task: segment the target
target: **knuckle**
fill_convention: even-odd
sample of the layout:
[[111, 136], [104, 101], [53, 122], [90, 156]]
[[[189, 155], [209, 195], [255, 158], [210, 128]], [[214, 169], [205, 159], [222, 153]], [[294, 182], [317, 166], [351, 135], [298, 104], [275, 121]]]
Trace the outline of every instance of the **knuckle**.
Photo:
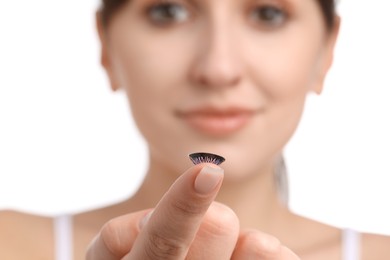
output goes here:
[[180, 214], [186, 216], [184, 217], [188, 217], [197, 216], [203, 214], [206, 209], [207, 209], [207, 205], [206, 204], [201, 202], [197, 203], [189, 203], [189, 201], [186, 201], [182, 199], [178, 199], [171, 204], [173, 209], [174, 214]]
[[176, 259], [180, 256], [185, 252], [186, 248], [185, 244], [183, 242], [176, 239], [167, 237], [157, 232], [149, 232], [148, 237], [148, 241], [145, 247], [145, 253], [149, 259]]
[[239, 222], [238, 218], [234, 212], [228, 207], [222, 204], [217, 203], [213, 203], [205, 214], [201, 229], [205, 231], [210, 234], [217, 235], [215, 236], [238, 235], [239, 229]]
[[256, 231], [248, 231], [243, 237], [241, 243], [242, 249], [249, 252], [257, 257], [262, 258], [275, 258], [281, 255], [282, 251], [282, 246], [279, 240], [272, 236]]
[[115, 219], [113, 219], [109, 221], [102, 227], [100, 234], [101, 234], [101, 238], [108, 251], [115, 256], [122, 256], [127, 253], [128, 249], [124, 243], [122, 241], [120, 234], [121, 227], [120, 226]]

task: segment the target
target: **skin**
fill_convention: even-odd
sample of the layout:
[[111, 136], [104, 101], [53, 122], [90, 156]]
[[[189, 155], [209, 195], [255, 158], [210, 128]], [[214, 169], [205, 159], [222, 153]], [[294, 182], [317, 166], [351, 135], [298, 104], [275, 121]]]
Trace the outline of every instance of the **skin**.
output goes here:
[[[85, 249], [89, 244], [88, 259], [242, 259], [297, 259], [295, 252], [302, 260], [341, 259], [340, 230], [293, 214], [279, 199], [273, 176], [274, 165], [299, 122], [307, 93], [321, 93], [326, 74], [332, 63], [334, 45], [337, 37], [339, 23], [330, 31], [326, 29], [320, 9], [314, 0], [290, 1], [278, 0], [272, 1], [200, 0], [175, 2], [183, 8], [178, 20], [166, 24], [156, 23], [146, 11], [153, 2], [148, 0], [133, 0], [117, 12], [106, 29], [100, 24], [98, 15], [97, 24], [102, 47], [102, 64], [106, 70], [112, 89], [124, 91], [128, 97], [131, 110], [139, 128], [147, 141], [150, 152], [150, 165], [144, 182], [135, 196], [118, 204], [78, 215], [74, 217], [75, 259], [85, 259]], [[0, 243], [7, 243], [9, 251], [0, 251], [0, 258], [13, 259], [52, 259], [52, 252], [47, 249], [52, 243], [50, 220], [5, 211], [0, 222]], [[229, 107], [244, 107], [252, 112], [245, 125], [234, 131], [221, 131], [227, 124], [219, 115], [208, 120], [206, 129], [192, 126], [187, 120], [188, 111], [211, 106], [223, 110]], [[362, 259], [382, 259], [390, 254], [389, 238], [365, 234], [362, 243]], [[221, 168], [207, 164], [192, 166], [186, 155], [195, 151], [206, 151], [223, 155], [227, 160]], [[281, 23], [270, 24], [260, 19], [254, 20], [251, 13], [266, 4], [276, 7], [287, 14]], [[34, 249], [12, 258], [19, 245], [18, 234], [32, 243]], [[33, 226], [44, 231], [39, 240], [29, 232]], [[13, 240], [2, 237], [4, 233], [15, 234]], [[215, 170], [205, 178], [201, 171], [210, 171], [209, 167]], [[160, 238], [156, 244], [156, 233]], [[44, 245], [37, 241], [47, 241]]]

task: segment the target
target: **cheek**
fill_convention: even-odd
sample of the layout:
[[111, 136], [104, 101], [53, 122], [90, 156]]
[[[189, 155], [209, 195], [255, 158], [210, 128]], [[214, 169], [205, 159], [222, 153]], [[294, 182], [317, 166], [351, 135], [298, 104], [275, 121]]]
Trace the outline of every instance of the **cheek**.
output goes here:
[[138, 28], [136, 27], [128, 32], [123, 36], [119, 36], [113, 49], [116, 53], [115, 60], [119, 61], [117, 66], [120, 73], [119, 77], [122, 85], [131, 96], [148, 99], [154, 96], [158, 98], [168, 94], [166, 93], [174, 94], [183, 87], [184, 78], [188, 72], [186, 70], [191, 59], [188, 54], [193, 53], [194, 45], [193, 37], [186, 32], [164, 33], [148, 32], [148, 30], [142, 27]]
[[145, 36], [141, 33], [131, 33], [133, 39], [122, 39], [116, 41], [117, 45], [112, 48], [116, 51], [115, 55], [117, 76], [120, 80], [121, 87], [126, 91], [133, 116], [139, 128], [142, 133], [150, 143], [154, 143], [159, 142], [160, 137], [164, 131], [164, 127], [169, 127], [172, 119], [170, 112], [174, 110], [176, 104], [184, 87], [186, 72], [189, 57], [177, 54], [189, 53], [188, 48], [192, 48], [187, 44], [183, 43], [183, 40], [178, 41], [176, 34], [175, 36], [156, 39], [149, 35]]
[[[250, 72], [252, 83], [265, 98], [267, 114], [264, 135], [261, 139], [267, 143], [267, 147], [275, 153], [283, 148], [293, 134], [300, 120], [303, 110], [307, 94], [311, 90], [316, 73], [316, 69], [320, 57], [321, 43], [319, 39], [317, 42], [309, 37], [308, 33], [302, 33], [302, 37], [297, 37], [297, 30], [292, 34], [286, 33], [271, 37], [266, 40], [262, 39], [253, 39], [244, 50], [248, 50], [245, 54], [247, 64]], [[313, 37], [321, 39], [315, 32]]]
[[291, 42], [287, 48], [284, 44], [281, 46], [274, 45], [271, 47], [265, 47], [261, 49], [268, 51], [258, 51], [258, 56], [251, 55], [252, 72], [254, 84], [261, 87], [261, 89], [268, 98], [277, 100], [294, 98], [296, 96], [306, 95], [312, 88], [312, 86], [318, 65], [318, 47], [299, 42]]

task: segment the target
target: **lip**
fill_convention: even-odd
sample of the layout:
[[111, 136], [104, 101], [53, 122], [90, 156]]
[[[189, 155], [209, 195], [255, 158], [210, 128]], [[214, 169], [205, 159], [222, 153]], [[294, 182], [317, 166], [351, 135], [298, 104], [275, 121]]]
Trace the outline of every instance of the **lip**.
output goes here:
[[204, 134], [215, 136], [224, 136], [229, 135], [235, 133], [239, 131], [247, 125], [258, 111], [259, 110], [242, 107], [227, 107], [223, 108], [207, 107], [201, 107], [203, 108], [198, 108], [186, 110], [187, 111], [178, 112], [178, 116], [185, 121], [188, 126], [195, 130]]

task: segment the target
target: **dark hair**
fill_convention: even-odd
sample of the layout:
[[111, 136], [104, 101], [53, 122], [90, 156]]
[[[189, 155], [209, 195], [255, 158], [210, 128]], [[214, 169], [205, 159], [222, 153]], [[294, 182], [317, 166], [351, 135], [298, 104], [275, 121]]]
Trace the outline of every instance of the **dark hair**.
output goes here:
[[333, 27], [335, 22], [336, 8], [335, 0], [317, 0], [320, 7], [324, 16], [326, 25], [328, 29], [334, 28]]
[[[132, 1], [130, 0], [102, 0], [101, 13], [102, 23], [106, 26], [109, 22], [114, 13], [128, 1]], [[334, 26], [335, 18], [335, 0], [317, 0], [318, 4], [319, 4], [325, 19], [325, 22], [328, 29], [330, 29]]]

